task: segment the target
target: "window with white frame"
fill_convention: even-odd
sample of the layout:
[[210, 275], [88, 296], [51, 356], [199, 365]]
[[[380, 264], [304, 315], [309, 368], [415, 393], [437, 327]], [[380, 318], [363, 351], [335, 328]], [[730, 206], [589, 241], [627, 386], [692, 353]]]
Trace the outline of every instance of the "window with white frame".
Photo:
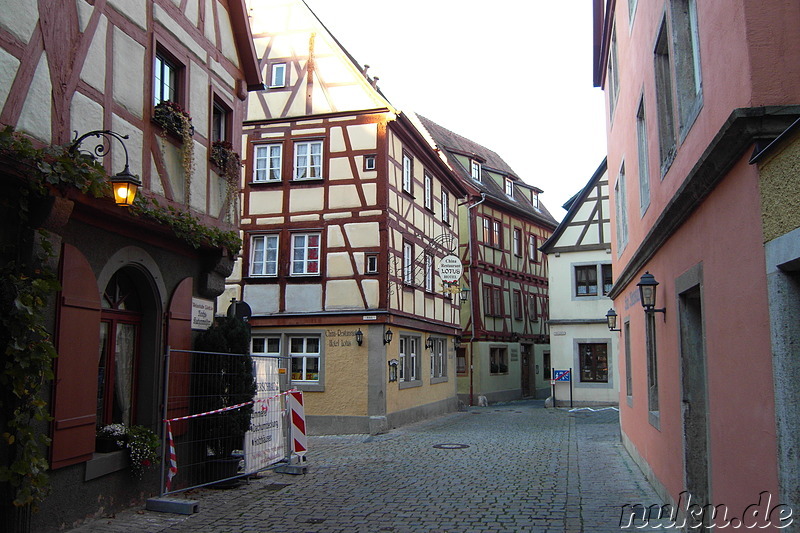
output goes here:
[[321, 237], [320, 233], [310, 233], [306, 234], [292, 234], [291, 239], [291, 275], [316, 275], [320, 273], [320, 245]]
[[281, 181], [282, 155], [282, 144], [264, 144], [254, 146], [254, 171], [253, 180], [256, 182]]
[[449, 224], [449, 196], [448, 192], [442, 189], [441, 194], [441, 200], [442, 220], [445, 224]]
[[413, 181], [413, 163], [411, 157], [407, 154], [404, 153], [402, 157], [402, 190], [410, 194], [412, 193]]
[[365, 155], [363, 161], [363, 168], [367, 171], [371, 171], [376, 169], [376, 155]]
[[604, 296], [608, 294], [613, 286], [612, 271], [612, 264], [587, 264], [585, 265], [575, 265], [574, 270], [575, 296], [580, 297], [596, 297], [600, 295]]
[[424, 177], [424, 207], [430, 210], [434, 209], [433, 208], [433, 202], [432, 191], [433, 187], [432, 180], [431, 176], [425, 172]]
[[433, 292], [434, 288], [434, 259], [432, 255], [426, 252], [424, 256], [425, 278], [425, 290], [428, 292]]
[[532, 204], [535, 209], [538, 210], [540, 209], [539, 198], [539, 193], [534, 191], [532, 195]]
[[475, 160], [471, 160], [471, 175], [472, 179], [478, 182], [481, 182], [481, 166], [479, 162]]
[[250, 276], [277, 276], [278, 254], [278, 235], [257, 235], [252, 237], [251, 242], [251, 253]]
[[498, 220], [493, 220], [492, 231], [492, 245], [498, 248], [502, 248], [503, 243], [502, 240], [502, 223]]
[[578, 348], [581, 368], [580, 371], [580, 382], [591, 382], [608, 383], [608, 345], [605, 343], [579, 343]]
[[178, 93], [177, 94], [180, 67], [175, 61], [167, 57], [164, 53], [159, 50], [156, 53], [154, 73], [154, 105], [158, 105], [161, 101], [172, 101], [177, 103]]
[[431, 347], [431, 373], [430, 377], [434, 379], [447, 377], [447, 368], [446, 339], [438, 337], [430, 337]]
[[403, 284], [412, 285], [414, 281], [413, 249], [413, 244], [409, 242], [403, 242]]
[[323, 143], [320, 139], [316, 141], [307, 141], [295, 142], [295, 167], [294, 180], [315, 179], [322, 178], [322, 153]]
[[378, 254], [372, 253], [370, 254], [365, 254], [365, 273], [370, 274], [374, 274], [378, 273]]
[[272, 65], [271, 72], [270, 83], [269, 88], [281, 88], [286, 86], [286, 77], [287, 67], [286, 63], [275, 63]]
[[505, 193], [508, 197], [513, 199], [514, 197], [514, 181], [509, 178], [505, 178]]
[[615, 24], [615, 19], [612, 23], [612, 29], [607, 69], [607, 87], [609, 94], [609, 105], [610, 115], [613, 119], [614, 111], [616, 106], [619, 89], [617, 50], [617, 42]]
[[399, 348], [399, 381], [415, 381], [419, 379], [419, 351], [419, 338], [410, 336], [401, 336]]
[[320, 382], [320, 336], [289, 336], [289, 355], [291, 358], [291, 377], [292, 381], [314, 382]]

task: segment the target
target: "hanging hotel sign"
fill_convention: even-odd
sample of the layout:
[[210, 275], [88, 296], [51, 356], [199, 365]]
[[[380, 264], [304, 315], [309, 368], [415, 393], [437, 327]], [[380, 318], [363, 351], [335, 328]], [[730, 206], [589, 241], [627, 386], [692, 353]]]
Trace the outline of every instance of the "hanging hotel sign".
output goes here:
[[209, 329], [213, 322], [214, 318], [214, 302], [210, 300], [196, 298], [192, 298], [191, 330], [205, 330]]
[[459, 258], [453, 254], [449, 254], [441, 259], [438, 269], [439, 275], [443, 282], [453, 283], [458, 281], [463, 276], [463, 267]]

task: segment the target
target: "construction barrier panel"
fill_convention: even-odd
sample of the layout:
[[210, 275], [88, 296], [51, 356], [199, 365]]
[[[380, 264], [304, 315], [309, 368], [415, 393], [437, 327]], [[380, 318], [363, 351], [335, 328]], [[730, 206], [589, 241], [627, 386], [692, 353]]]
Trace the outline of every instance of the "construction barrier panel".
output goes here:
[[[238, 479], [291, 460], [291, 453], [295, 446], [290, 440], [290, 420], [297, 419], [304, 429], [305, 425], [302, 409], [302, 393], [295, 390], [280, 392], [279, 372], [280, 358], [273, 356], [230, 354], [169, 349], [165, 369], [164, 437], [161, 496], [213, 484], [232, 484]], [[252, 385], [254, 381], [255, 395], [235, 390], [243, 383]], [[299, 401], [300, 410], [289, 411], [289, 403]], [[252, 364], [240, 364], [243, 357], [252, 357]], [[299, 440], [305, 453], [305, 433]], [[169, 384], [180, 384], [173, 391], [169, 391]]]

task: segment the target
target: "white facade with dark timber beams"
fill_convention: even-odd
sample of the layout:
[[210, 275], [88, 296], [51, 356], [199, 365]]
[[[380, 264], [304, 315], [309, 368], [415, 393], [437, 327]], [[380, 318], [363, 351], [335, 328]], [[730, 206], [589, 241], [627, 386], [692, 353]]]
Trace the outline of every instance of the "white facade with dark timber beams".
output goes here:
[[[574, 403], [578, 405], [593, 404], [617, 404], [619, 391], [618, 366], [617, 358], [619, 333], [609, 331], [606, 315], [613, 302], [606, 296], [613, 285], [610, 230], [607, 168], [605, 159], [584, 188], [564, 205], [567, 214], [551, 237], [540, 249], [548, 256], [551, 298], [550, 323], [552, 368], [559, 370], [571, 370]], [[556, 383], [555, 400], [557, 405], [569, 404], [569, 390], [567, 383]]]

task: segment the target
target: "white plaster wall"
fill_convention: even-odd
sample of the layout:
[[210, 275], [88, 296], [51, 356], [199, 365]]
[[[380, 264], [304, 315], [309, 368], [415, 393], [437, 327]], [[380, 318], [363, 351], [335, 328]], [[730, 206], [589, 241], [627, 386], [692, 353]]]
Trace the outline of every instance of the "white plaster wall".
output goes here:
[[311, 285], [294, 285], [290, 284], [286, 286], [286, 311], [299, 313], [304, 312], [317, 312], [322, 310], [322, 286], [317, 284]]
[[379, 302], [379, 296], [380, 286], [378, 280], [372, 279], [368, 279], [366, 280], [362, 280], [361, 284], [364, 291], [367, 303], [367, 307], [371, 309], [378, 308]]
[[327, 227], [327, 247], [343, 247], [345, 243], [344, 242], [341, 226], [332, 225]]
[[335, 180], [352, 179], [353, 177], [352, 168], [350, 164], [350, 159], [347, 157], [334, 157], [329, 160], [329, 180]]
[[[71, 131], [76, 131], [80, 134], [94, 130], [103, 129], [103, 107], [98, 103], [79, 92], [76, 92], [71, 103]], [[89, 137], [86, 142], [86, 146], [94, 139]], [[87, 147], [82, 145], [82, 150]], [[117, 149], [121, 151], [117, 143]], [[139, 156], [135, 152], [134, 157]], [[119, 170], [123, 169], [120, 165]], [[116, 169], [116, 162], [114, 166]]]
[[379, 224], [376, 222], [370, 222], [366, 223], [353, 223], [345, 225], [345, 231], [349, 241], [352, 246], [357, 248], [374, 247], [379, 246], [380, 242]]
[[[190, 106], [189, 113], [192, 117], [192, 123], [197, 132], [208, 138], [210, 129], [209, 122], [209, 85], [208, 76], [203, 68], [198, 64], [191, 60], [189, 65], [191, 94], [190, 95]], [[197, 166], [206, 167], [205, 160], [197, 160], [197, 162], [202, 164]]]
[[351, 145], [354, 150], [361, 150], [376, 149], [377, 133], [377, 123], [372, 123], [370, 124], [354, 125], [346, 127], [350, 137]]
[[611, 262], [612, 256], [601, 249], [600, 251], [588, 251], [563, 253], [558, 257], [552, 253], [548, 255], [550, 303], [550, 319], [604, 318], [609, 308], [613, 306], [613, 301], [606, 297], [594, 298], [575, 298], [572, 277], [573, 265], [597, 262]]
[[212, 9], [212, 5], [215, 0], [199, 0], [205, 2], [205, 13], [206, 13], [204, 26], [203, 30], [206, 37], [211, 43], [216, 43], [216, 37], [214, 27], [214, 17], [210, 15], [213, 13]]
[[[362, 188], [364, 193], [366, 205], [368, 206], [372, 206], [376, 205], [377, 201], [377, 184], [373, 183], [368, 183], [366, 184], [362, 184]], [[371, 215], [366, 215], [366, 212], [362, 212], [361, 214], [367, 216], [373, 216]]]
[[215, 6], [219, 21], [221, 44], [221, 51], [226, 58], [237, 67], [239, 67], [239, 60], [232, 31], [232, 28], [229, 15], [227, 11], [220, 2], [217, 2]]
[[324, 206], [323, 202], [324, 196], [324, 192], [323, 188], [316, 188], [312, 189], [297, 189], [290, 191], [289, 207], [289, 211], [293, 213], [313, 211], [317, 212], [322, 211]]
[[329, 149], [331, 153], [342, 152], [346, 150], [346, 146], [344, 140], [343, 131], [343, 127], [334, 127], [330, 129], [329, 142]]
[[[142, 159], [143, 147], [142, 143], [143, 135], [141, 130], [137, 128], [129, 122], [116, 115], [112, 115], [112, 130], [122, 135], [128, 135], [130, 138], [125, 141], [125, 145], [128, 151], [130, 169], [133, 174], [140, 176], [142, 175]], [[125, 160], [125, 153], [119, 143], [114, 142], [111, 146], [112, 156], [112, 164], [111, 173], [115, 174], [119, 172], [124, 168]], [[77, 130], [80, 131], [90, 131], [88, 130]]]
[[146, 3], [139, 0], [108, 0], [108, 3], [127, 18], [133, 22], [142, 29], [146, 29], [147, 25], [147, 16]]
[[[619, 332], [610, 332], [604, 324], [588, 324], [584, 325], [553, 325], [550, 330], [551, 364], [552, 369], [573, 369], [573, 400], [577, 402], [609, 403], [617, 404], [619, 400], [619, 374], [620, 358], [625, 356], [619, 350]], [[584, 383], [580, 381], [579, 368], [579, 359], [576, 354], [575, 339], [587, 339], [595, 342], [605, 339], [612, 341], [608, 350], [608, 364], [609, 380], [608, 384], [598, 383]], [[559, 401], [569, 399], [569, 390], [568, 385], [562, 385], [556, 392]]]
[[199, 22], [199, 4], [198, 0], [188, 0], [186, 7], [184, 11], [184, 15], [195, 27]]
[[336, 186], [332, 185], [329, 188], [329, 209], [355, 208], [361, 206], [361, 202], [355, 185], [340, 185]]
[[150, 189], [154, 193], [164, 196], [164, 191], [160, 176], [157, 174], [155, 160], [152, 154], [149, 158], [149, 162], [151, 170]]
[[90, 46], [88, 50], [87, 57], [81, 72], [81, 79], [99, 91], [104, 92], [105, 88], [106, 64], [106, 35], [108, 23], [106, 16], [102, 16], [98, 22], [98, 26]]
[[197, 57], [204, 59], [206, 58], [206, 50], [199, 44], [172, 18], [170, 14], [166, 12], [157, 4], [153, 4], [153, 18], [161, 24], [181, 42], [190, 51]]
[[114, 43], [114, 63], [117, 67], [113, 69], [113, 86], [114, 100], [140, 119], [143, 115], [144, 60], [145, 48], [120, 30], [116, 28], [113, 35]]
[[277, 313], [279, 308], [278, 304], [279, 300], [279, 289], [278, 285], [268, 284], [270, 285], [255, 285], [251, 284], [244, 287], [243, 300], [249, 304], [254, 315], [268, 314]]
[[207, 196], [209, 193], [206, 174], [208, 157], [207, 148], [193, 139], [194, 147], [194, 171], [190, 183], [191, 190], [190, 201], [192, 207], [201, 212], [205, 212]]
[[0, 27], [8, 31], [22, 42], [27, 43], [30, 39], [38, 21], [38, 3], [32, 0], [12, 0], [13, 6], [6, 4], [0, 11]]
[[327, 282], [325, 308], [329, 310], [340, 309], [362, 309], [363, 305], [357, 281], [352, 278], [347, 280], [332, 280]]
[[49, 76], [47, 55], [43, 53], [38, 64], [17, 124], [17, 131], [26, 133], [49, 144], [51, 140], [51, 101], [52, 87]]
[[8, 97], [13, 81], [15, 78], [20, 63], [17, 59], [0, 48], [0, 110], [3, 107]]
[[250, 193], [250, 208], [249, 210], [251, 214], [276, 214], [282, 212], [283, 198], [283, 192], [279, 190], [272, 190], [270, 191], [254, 191]]
[[341, 277], [352, 276], [354, 274], [350, 258], [350, 254], [345, 252], [335, 252], [327, 254], [327, 277]]

